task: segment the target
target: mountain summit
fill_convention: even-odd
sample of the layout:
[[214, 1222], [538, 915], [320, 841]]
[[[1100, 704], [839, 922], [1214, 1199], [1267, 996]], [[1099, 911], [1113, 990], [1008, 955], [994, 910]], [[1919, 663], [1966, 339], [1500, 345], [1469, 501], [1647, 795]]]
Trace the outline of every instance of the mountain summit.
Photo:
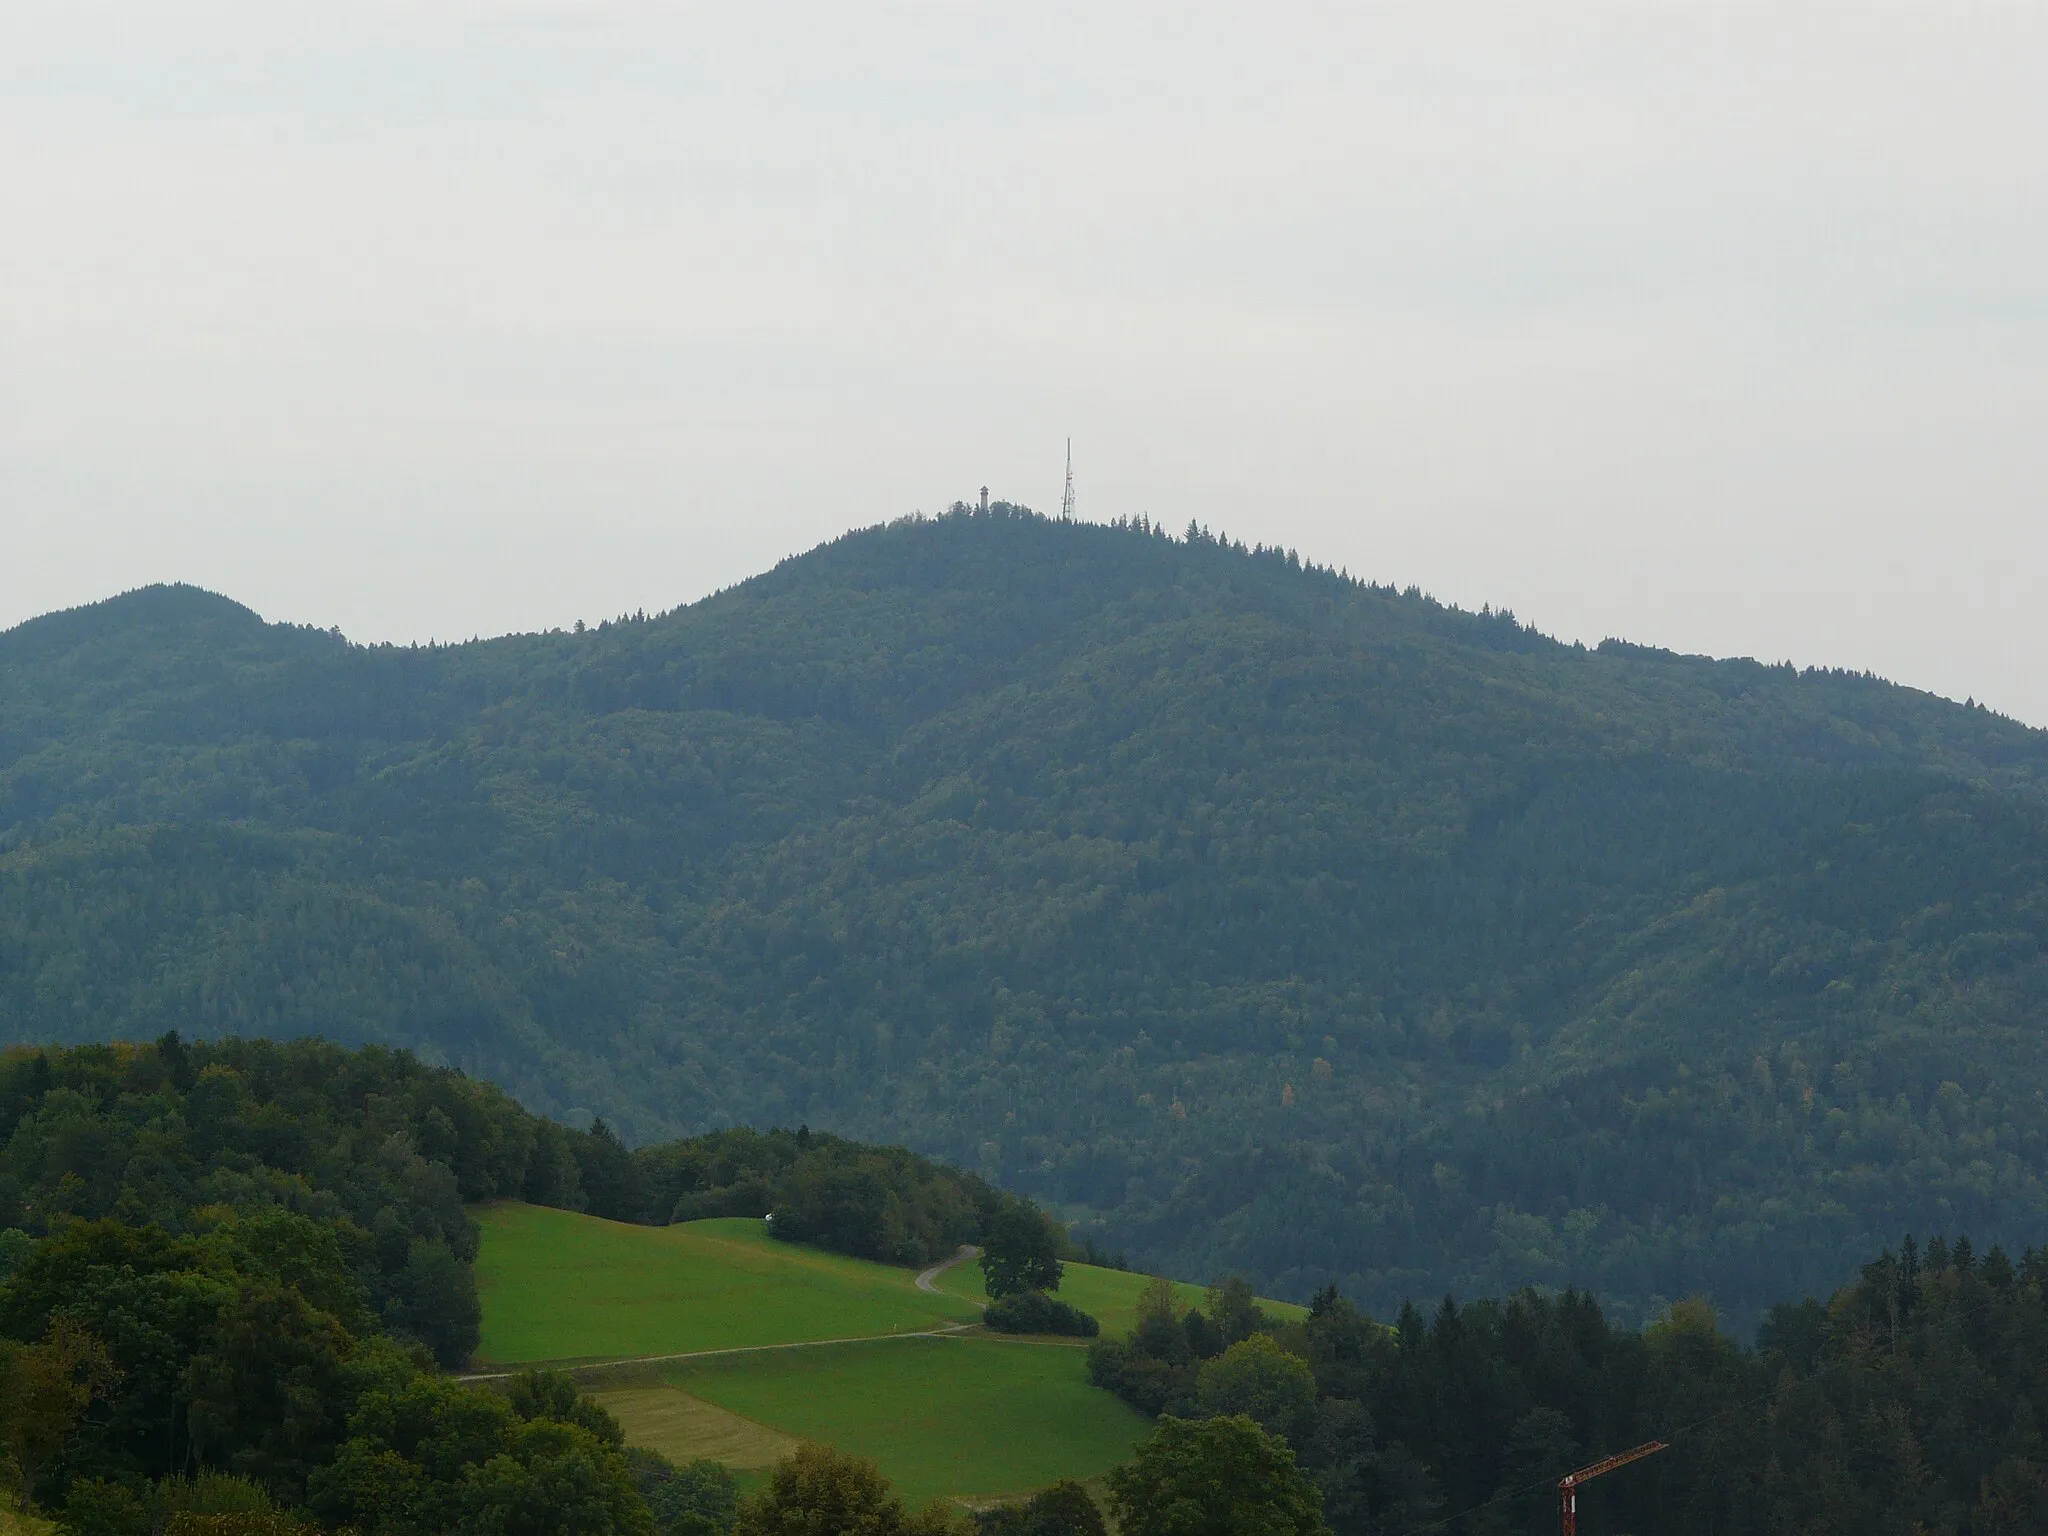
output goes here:
[[1864, 676], [1553, 642], [1502, 613], [1467, 613], [1205, 534], [1059, 522], [1000, 505], [855, 533], [672, 614], [445, 648], [358, 647], [186, 589], [153, 589], [0, 634], [0, 1031], [21, 1041], [239, 1032], [388, 1042], [499, 1080], [542, 1111], [596, 1113], [641, 1138], [729, 1122], [812, 1123], [939, 1153], [1062, 1207], [1081, 1233], [1172, 1273], [1239, 1271], [1283, 1295], [1335, 1280], [1367, 1304], [1528, 1284], [1591, 1284], [1637, 1313], [1703, 1291], [1740, 1316], [1798, 1289], [1823, 1290], [1908, 1227], [2018, 1243], [2047, 1239], [2048, 733]]

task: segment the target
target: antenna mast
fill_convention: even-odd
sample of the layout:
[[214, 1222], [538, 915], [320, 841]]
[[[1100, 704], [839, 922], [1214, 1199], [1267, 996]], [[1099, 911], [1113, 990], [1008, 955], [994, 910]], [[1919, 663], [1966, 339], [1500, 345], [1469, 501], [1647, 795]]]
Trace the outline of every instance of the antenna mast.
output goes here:
[[1072, 462], [1071, 439], [1069, 436], [1066, 447], [1066, 471], [1061, 513], [1062, 520], [1071, 522], [1074, 518], [1075, 508], [1075, 494]]

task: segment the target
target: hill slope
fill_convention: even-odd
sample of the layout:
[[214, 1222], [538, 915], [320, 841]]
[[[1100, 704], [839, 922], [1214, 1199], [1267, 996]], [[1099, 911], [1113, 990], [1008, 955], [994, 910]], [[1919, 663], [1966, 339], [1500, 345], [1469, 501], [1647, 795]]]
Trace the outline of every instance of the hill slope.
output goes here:
[[506, 1202], [483, 1209], [477, 1271], [484, 1321], [478, 1360], [492, 1364], [584, 1361], [757, 1347], [923, 1332], [980, 1321], [972, 1302], [918, 1290], [909, 1271], [770, 1239], [758, 1219], [725, 1218], [655, 1227], [604, 1221], [581, 1213]]
[[1057, 523], [1001, 509], [856, 533], [663, 618], [439, 649], [358, 648], [189, 589], [155, 588], [0, 634], [0, 1031], [18, 1040], [238, 1031], [400, 1042], [500, 1081], [542, 1111], [599, 1111], [642, 1138], [719, 1122], [816, 1122], [941, 1153], [1102, 1222], [1098, 1236], [1171, 1273], [1241, 1270], [1284, 1295], [1336, 1278], [1363, 1301], [1578, 1280], [1632, 1307], [1703, 1289], [1738, 1311], [1842, 1279], [1849, 1260], [1913, 1225], [2026, 1243], [2048, 1237], [2048, 1068], [2040, 1027], [2048, 990], [2048, 734], [1872, 679], [1551, 642], [1499, 614], [1470, 615], [1203, 537]]
[[[685, 1461], [705, 1455], [744, 1470], [767, 1466], [803, 1439], [820, 1439], [874, 1458], [909, 1499], [1025, 1494], [1062, 1477], [1093, 1478], [1124, 1458], [1146, 1431], [1145, 1419], [1110, 1394], [1090, 1387], [1085, 1350], [1073, 1341], [995, 1337], [979, 1328], [979, 1271], [972, 1263], [945, 1270], [940, 1291], [919, 1290], [914, 1271], [770, 1239], [759, 1219], [710, 1219], [649, 1228], [507, 1201], [482, 1207], [478, 1274], [483, 1305], [482, 1360], [500, 1362], [629, 1360], [578, 1374], [623, 1422], [630, 1439]], [[1067, 1266], [1060, 1294], [1096, 1308], [1114, 1333], [1131, 1328], [1146, 1277], [1078, 1264]], [[1275, 1315], [1299, 1320], [1300, 1310], [1267, 1304]], [[1184, 1286], [1183, 1299], [1199, 1306], [1202, 1292]]]

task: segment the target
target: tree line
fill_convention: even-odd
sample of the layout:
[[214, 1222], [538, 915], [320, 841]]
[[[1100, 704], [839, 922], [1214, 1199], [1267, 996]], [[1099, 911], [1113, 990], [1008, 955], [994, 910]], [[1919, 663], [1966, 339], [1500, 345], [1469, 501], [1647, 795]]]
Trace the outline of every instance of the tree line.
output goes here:
[[2037, 1415], [2048, 1389], [2048, 1251], [2030, 1251], [2016, 1264], [1997, 1246], [1979, 1256], [1965, 1237], [1918, 1247], [1910, 1237], [1829, 1298], [1772, 1306], [1749, 1347], [1723, 1333], [1708, 1302], [1682, 1300], [1646, 1328], [1617, 1326], [1589, 1293], [1526, 1291], [1460, 1306], [1447, 1298], [1429, 1315], [1405, 1305], [1391, 1324], [1376, 1322], [1329, 1288], [1299, 1324], [1264, 1317], [1243, 1285], [1211, 1289], [1207, 1310], [1175, 1306], [1171, 1286], [1153, 1285], [1130, 1337], [1093, 1346], [1090, 1378], [1165, 1423], [1247, 1417], [1290, 1450], [1320, 1497], [1320, 1516], [1338, 1536], [1503, 1536], [1556, 1530], [1558, 1478], [1606, 1455], [1658, 1438], [1670, 1447], [1587, 1487], [1579, 1502], [1579, 1528], [1591, 1536], [1648, 1529], [1680, 1536], [2018, 1535], [2048, 1529], [2048, 1451]]

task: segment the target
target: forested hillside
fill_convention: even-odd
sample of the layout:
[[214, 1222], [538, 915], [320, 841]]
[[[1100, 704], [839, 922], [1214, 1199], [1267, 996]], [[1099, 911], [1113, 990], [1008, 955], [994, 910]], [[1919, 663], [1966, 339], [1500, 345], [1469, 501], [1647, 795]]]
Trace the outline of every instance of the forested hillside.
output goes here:
[[[996, 1252], [1006, 1231], [1049, 1243], [1056, 1235], [1028, 1203], [908, 1153], [806, 1132], [731, 1131], [627, 1151], [601, 1122], [582, 1132], [531, 1115], [497, 1088], [384, 1048], [242, 1039], [189, 1043], [169, 1032], [157, 1041], [0, 1052], [0, 1529], [23, 1498], [77, 1536], [187, 1536], [224, 1529], [177, 1518], [257, 1512], [251, 1536], [311, 1536], [301, 1517], [362, 1536], [521, 1531], [589, 1536], [722, 1536], [733, 1523], [731, 1474], [699, 1463], [680, 1469], [643, 1447], [625, 1451], [620, 1425], [560, 1376], [515, 1376], [504, 1394], [468, 1389], [431, 1369], [463, 1365], [480, 1341], [477, 1202], [508, 1197], [654, 1225], [722, 1203], [776, 1214], [766, 1237], [888, 1259], [924, 1259], [974, 1240]], [[686, 1494], [707, 1480], [724, 1495], [711, 1510]]]
[[[142, 1536], [179, 1527], [179, 1516], [239, 1516], [234, 1529], [288, 1535], [303, 1529], [292, 1509], [369, 1536], [407, 1536], [421, 1530], [503, 1530], [508, 1520], [605, 1536], [660, 1536], [617, 1427], [561, 1378], [526, 1378], [505, 1398], [469, 1392], [431, 1370], [463, 1361], [477, 1342], [476, 1229], [464, 1202], [525, 1191], [582, 1204], [578, 1169], [605, 1160], [593, 1137], [535, 1120], [498, 1090], [386, 1050], [347, 1052], [321, 1042], [186, 1043], [169, 1033], [153, 1045], [118, 1043], [55, 1052], [11, 1050], [0, 1061], [0, 1484], [8, 1507], [25, 1498], [78, 1536]], [[676, 1474], [642, 1456], [641, 1470]]]
[[856, 533], [674, 614], [443, 648], [358, 647], [189, 588], [153, 588], [0, 634], [0, 1034], [33, 1042], [257, 1032], [403, 1044], [503, 1084], [536, 1110], [601, 1114], [639, 1141], [723, 1124], [813, 1124], [935, 1152], [1079, 1216], [1075, 1231], [1184, 1276], [1239, 1270], [1278, 1295], [1336, 1282], [1364, 1305], [1573, 1282], [1598, 1289], [1625, 1319], [1702, 1290], [1739, 1320], [1782, 1296], [1828, 1291], [1900, 1230], [1965, 1230], [2016, 1249], [2047, 1238], [2048, 734], [1866, 677], [1551, 642], [1502, 613], [1467, 614], [1202, 534], [1060, 523], [1002, 507]]

